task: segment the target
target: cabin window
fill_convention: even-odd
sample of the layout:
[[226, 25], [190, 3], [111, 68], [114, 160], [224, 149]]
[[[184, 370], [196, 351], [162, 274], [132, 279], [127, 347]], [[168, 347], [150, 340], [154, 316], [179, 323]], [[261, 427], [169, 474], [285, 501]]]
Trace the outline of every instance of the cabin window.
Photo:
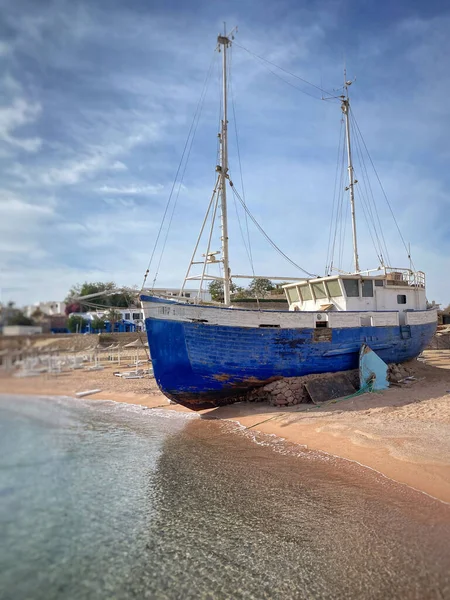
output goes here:
[[311, 284], [315, 298], [318, 299], [322, 299], [327, 297], [327, 296], [323, 282], [319, 282], [317, 283], [313, 283]]
[[299, 290], [303, 301], [310, 300], [312, 299], [311, 290], [310, 292], [309, 285], [307, 284], [305, 285], [299, 286]]
[[300, 301], [300, 299], [299, 292], [297, 287], [292, 287], [294, 288], [287, 288], [286, 290], [288, 299], [290, 304]]
[[139, 313], [133, 313], [133, 320], [137, 320], [141, 319], [141, 314]]
[[342, 296], [342, 292], [340, 287], [339, 280], [335, 280], [327, 281], [326, 284], [328, 291], [330, 297], [335, 297]]
[[383, 287], [384, 282], [382, 281], [384, 280], [375, 280], [375, 286], [378, 287]]
[[373, 297], [373, 281], [369, 279], [370, 280], [363, 280], [361, 281], [362, 287], [362, 297]]
[[406, 304], [407, 302], [406, 297], [407, 296], [403, 294], [399, 294], [398, 296], [397, 294], [397, 303], [400, 304]]
[[130, 320], [130, 313], [125, 313], [124, 315], [124, 319], [126, 320]]
[[347, 298], [348, 297], [359, 297], [359, 293], [358, 280], [352, 279], [343, 279], [344, 286]]

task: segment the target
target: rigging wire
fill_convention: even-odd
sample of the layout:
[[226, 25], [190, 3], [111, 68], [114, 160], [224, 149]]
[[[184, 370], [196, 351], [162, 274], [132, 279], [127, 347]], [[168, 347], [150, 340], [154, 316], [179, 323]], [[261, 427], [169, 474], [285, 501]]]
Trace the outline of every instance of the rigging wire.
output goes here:
[[178, 187], [171, 213], [166, 233], [160, 255], [153, 282], [152, 283], [152, 289], [156, 282], [163, 257], [175, 211], [184, 178], [189, 160], [193, 144], [198, 126], [206, 95], [208, 87], [207, 84], [204, 88], [204, 92], [197, 113], [197, 117], [191, 138], [190, 143], [181, 177], [179, 181]]
[[[336, 250], [336, 245], [338, 233], [338, 229], [342, 230], [342, 217], [344, 193], [345, 159], [345, 151], [346, 149], [345, 142], [343, 142], [341, 152], [340, 168], [339, 193], [337, 200], [335, 227], [333, 242], [331, 251], [330, 274], [334, 267], [334, 258]], [[339, 258], [339, 251], [338, 256]]]
[[[253, 57], [259, 59], [261, 62], [266, 63], [295, 78], [312, 87], [323, 93], [327, 94], [332, 97], [332, 99], [336, 98], [332, 93], [318, 86], [295, 74], [265, 58], [260, 56], [238, 43], [239, 42], [234, 41], [233, 43], [245, 51]], [[270, 69], [268, 69], [271, 73], [280, 78], [281, 80], [295, 88], [309, 96], [315, 99], [322, 99], [316, 97], [288, 81], [280, 76]]]
[[380, 246], [376, 244], [373, 231], [378, 240], [376, 229], [373, 225], [373, 217], [371, 213], [371, 208], [365, 196], [360, 192], [359, 196], [361, 200], [360, 204], [363, 212], [364, 217], [375, 252], [380, 263], [383, 264], [383, 255], [381, 251]]
[[337, 157], [335, 175], [333, 197], [332, 208], [330, 222], [328, 242], [326, 259], [325, 272], [326, 274], [330, 274], [329, 268], [331, 268], [332, 256], [330, 255], [331, 245], [332, 232], [333, 226], [335, 209], [337, 213], [337, 192], [338, 190], [337, 183], [339, 167], [339, 161], [341, 150], [341, 145], [343, 141], [343, 128], [344, 122], [341, 118], [341, 124], [339, 138]]
[[[343, 227], [341, 227], [340, 249], [340, 253], [339, 264], [343, 265], [345, 246], [346, 233], [348, 217], [350, 208], [350, 203], [345, 201], [345, 214], [342, 220]], [[351, 272], [351, 269], [348, 270]]]
[[282, 256], [292, 265], [296, 268], [300, 270], [308, 276], [314, 278], [318, 277], [318, 275], [313, 274], [307, 271], [289, 258], [273, 241], [264, 230], [252, 214], [235, 188], [233, 183], [230, 178], [229, 183], [232, 190], [247, 213], [249, 217], [261, 233], [274, 249]]
[[[229, 79], [230, 93], [232, 104], [233, 119], [236, 141], [237, 154], [239, 167], [241, 187], [244, 204], [246, 203], [245, 196], [245, 189], [244, 185], [239, 140], [236, 115], [234, 93], [232, 82], [231, 70], [232, 52], [230, 52], [230, 68]], [[253, 275], [255, 275], [250, 237], [247, 212], [244, 211], [247, 239], [247, 243], [246, 243], [239, 215], [235, 196], [233, 195], [236, 212], [240, 230], [246, 252], [249, 259], [251, 270]]]
[[411, 258], [410, 252], [407, 246], [400, 229], [394, 213], [383, 186], [368, 149], [356, 119], [353, 114], [354, 122], [363, 144], [379, 184], [386, 202], [390, 211], [392, 217], [396, 226], [398, 233], [407, 253], [409, 259], [414, 270], [416, 269]]
[[[367, 223], [377, 255], [382, 265], [384, 265], [383, 255], [390, 263], [388, 250], [375, 200], [368, 175], [363, 153], [358, 133], [354, 137], [356, 152], [360, 164], [362, 176], [363, 190], [359, 185], [360, 197], [366, 204], [368, 215], [372, 223], [372, 227]], [[372, 229], [378, 244], [376, 246], [372, 234]]]
[[[140, 292], [138, 293], [140, 294], [144, 288], [154, 257], [162, 232], [172, 198], [183, 162], [187, 151], [199, 108], [202, 105], [207, 86], [212, 70], [216, 57], [215, 50], [204, 82], [203, 87], [197, 107], [193, 117], [180, 160], [175, 176], [164, 211], [163, 216], [156, 238], [143, 280]], [[154, 285], [156, 278], [155, 278], [152, 285]]]
[[[351, 124], [354, 130], [352, 138], [355, 142], [356, 153], [362, 177], [356, 177], [355, 169], [355, 183], [361, 180], [362, 185], [358, 186], [358, 195], [363, 214], [375, 252], [382, 265], [384, 265], [383, 255], [390, 262], [389, 254], [374, 196], [369, 178], [361, 144], [363, 140], [359, 129], [356, 124], [354, 114], [351, 113]], [[348, 204], [343, 205], [344, 200], [345, 150], [346, 146], [344, 141], [340, 163], [341, 167], [340, 190], [336, 202], [336, 183], [339, 166], [339, 157], [335, 175], [335, 191], [332, 208], [326, 272], [331, 274], [336, 248], [336, 242], [338, 242], [337, 255], [341, 266], [344, 255], [348, 210]], [[333, 224], [333, 219], [336, 219], [334, 231], [334, 237], [332, 236]], [[338, 148], [338, 157], [340, 151]], [[367, 148], [364, 144], [367, 153]]]
[[[356, 147], [356, 155], [359, 161], [361, 167], [362, 177], [357, 176], [357, 169], [354, 168], [354, 181], [355, 187], [358, 191], [355, 197], [360, 200], [360, 204], [370, 237], [377, 257], [381, 264], [383, 264], [383, 249], [380, 241], [372, 208], [371, 200], [367, 190], [366, 180], [364, 176], [363, 167], [363, 160], [360, 152], [359, 141], [355, 135], [352, 138], [355, 143], [353, 147]], [[363, 186], [361, 187], [361, 178], [362, 180]], [[376, 213], [376, 207], [374, 204], [374, 209]], [[360, 184], [357, 188], [355, 184]], [[377, 243], [375, 240], [376, 237]]]

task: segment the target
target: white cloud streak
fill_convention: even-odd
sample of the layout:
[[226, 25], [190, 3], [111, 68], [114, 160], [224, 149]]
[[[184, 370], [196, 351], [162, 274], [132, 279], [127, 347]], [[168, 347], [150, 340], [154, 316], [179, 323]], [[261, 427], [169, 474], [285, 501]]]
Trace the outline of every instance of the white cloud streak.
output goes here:
[[[11, 288], [19, 285], [14, 265], [28, 253], [33, 266], [20, 263], [28, 286], [21, 297], [26, 302], [61, 296], [76, 280], [114, 278], [120, 285], [140, 282], [174, 175], [215, 42], [216, 23], [199, 14], [187, 22], [146, 11], [139, 15], [120, 3], [106, 11], [92, 3], [62, 3], [40, 11], [15, 10], [8, 22], [18, 30], [16, 38], [0, 46], [0, 58], [8, 62], [12, 72], [4, 80], [7, 96], [0, 108], [0, 160], [4, 185], [13, 191], [5, 205], [0, 197], [2, 245], [7, 251], [2, 276]], [[435, 59], [450, 50], [450, 22], [448, 14], [435, 19], [406, 18], [388, 25], [389, 36], [372, 27], [353, 40], [352, 54], [347, 53], [348, 67], [359, 77], [352, 93], [354, 110], [407, 241], [411, 241], [416, 265], [428, 271], [430, 297], [449, 302], [450, 286], [441, 273], [449, 269], [450, 241], [443, 216], [450, 213], [447, 176], [443, 165], [448, 159], [450, 77], [443, 62]], [[323, 271], [333, 188], [340, 106], [312, 100], [283, 83], [237, 46], [233, 50], [233, 87], [247, 199], [256, 218], [291, 257], [311, 271]], [[262, 9], [257, 26], [248, 14], [237, 15], [240, 27], [236, 42], [311, 81], [332, 87], [340, 81], [342, 51], [336, 51], [344, 24], [337, 3], [326, 10], [295, 8], [296, 19], [279, 17], [274, 28], [271, 15], [275, 7]], [[219, 96], [214, 72], [168, 242], [159, 283], [173, 286], [182, 276], [187, 258], [211, 190], [214, 175]], [[257, 269], [289, 275], [286, 268], [252, 230], [253, 253]], [[249, 271], [231, 199], [229, 211], [234, 271]], [[386, 234], [395, 261], [405, 256], [392, 223], [385, 219]], [[361, 251], [365, 266], [373, 255], [359, 207], [358, 219], [361, 223]], [[237, 163], [230, 112], [231, 172], [238, 186]], [[20, 69], [22, 56], [35, 61], [36, 78]], [[46, 256], [45, 265], [35, 258]]]

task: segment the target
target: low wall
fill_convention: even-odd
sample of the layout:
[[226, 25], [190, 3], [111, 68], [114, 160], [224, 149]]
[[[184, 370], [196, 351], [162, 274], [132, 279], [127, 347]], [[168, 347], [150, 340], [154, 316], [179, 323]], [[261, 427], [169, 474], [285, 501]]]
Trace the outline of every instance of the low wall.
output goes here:
[[77, 351], [81, 351], [99, 344], [105, 346], [119, 343], [121, 347], [140, 338], [145, 343], [147, 338], [145, 333], [131, 332], [133, 333], [87, 334], [37, 334], [30, 336], [23, 335], [15, 336], [0, 336], [0, 351], [7, 349], [18, 350], [27, 348], [31, 345], [35, 348], [41, 347], [43, 350], [51, 345], [51, 347], [63, 351], [70, 349]]

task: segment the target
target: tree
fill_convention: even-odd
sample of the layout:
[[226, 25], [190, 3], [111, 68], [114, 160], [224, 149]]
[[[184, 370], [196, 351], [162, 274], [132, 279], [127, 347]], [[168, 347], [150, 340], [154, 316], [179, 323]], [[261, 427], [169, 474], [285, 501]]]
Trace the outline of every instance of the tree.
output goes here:
[[34, 324], [32, 319], [28, 318], [22, 311], [16, 309], [14, 313], [15, 314], [13, 314], [7, 318], [6, 324], [9, 325], [19, 325], [30, 326]]
[[45, 316], [45, 315], [42, 310], [38, 307], [32, 312], [31, 317], [34, 321], [38, 321], [42, 320]]
[[218, 280], [214, 280], [209, 283], [208, 288], [209, 291], [211, 295], [212, 300], [216, 301], [218, 302], [223, 301], [223, 296], [224, 294], [223, 289], [223, 282]]
[[82, 312], [80, 304], [75, 302], [71, 302], [71, 303], [66, 304], [65, 311], [65, 313], [68, 317], [71, 313], [75, 313]]
[[82, 284], [77, 284], [70, 289], [65, 301], [68, 304], [79, 303], [79, 310], [82, 312], [89, 310], [89, 306], [81, 301], [74, 300], [74, 298], [105, 292], [105, 296], [104, 294], [88, 300], [89, 302], [98, 306], [105, 307], [115, 306], [116, 307], [127, 307], [133, 304], [136, 294], [135, 290], [129, 288], [125, 289], [118, 289], [114, 282], [85, 282]]
[[121, 321], [122, 317], [121, 313], [113, 308], [112, 307], [105, 315], [105, 319], [109, 322], [111, 326], [111, 330], [114, 330], [114, 326], [116, 322]]
[[[219, 280], [212, 280], [208, 286], [208, 289], [211, 294], [212, 300], [219, 302], [223, 302], [224, 298], [223, 281]], [[230, 285], [230, 294], [238, 291], [242, 291], [244, 289], [237, 286], [231, 282]]]
[[249, 290], [240, 286], [234, 286], [234, 289], [232, 295], [232, 299], [235, 300], [246, 298], [249, 296]]
[[258, 298], [265, 298], [274, 287], [273, 283], [269, 279], [265, 278], [256, 278], [251, 281], [249, 288], [253, 295]]
[[67, 320], [67, 321], [66, 325], [70, 332], [73, 333], [81, 332], [83, 328], [87, 325], [87, 321], [83, 317], [76, 315], [71, 315]]
[[91, 329], [94, 330], [104, 330], [105, 328], [105, 322], [103, 319], [96, 317], [98, 318], [94, 318], [91, 322]]

